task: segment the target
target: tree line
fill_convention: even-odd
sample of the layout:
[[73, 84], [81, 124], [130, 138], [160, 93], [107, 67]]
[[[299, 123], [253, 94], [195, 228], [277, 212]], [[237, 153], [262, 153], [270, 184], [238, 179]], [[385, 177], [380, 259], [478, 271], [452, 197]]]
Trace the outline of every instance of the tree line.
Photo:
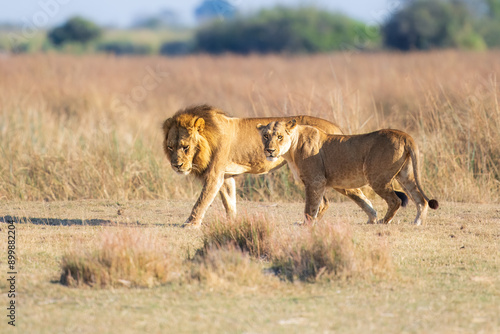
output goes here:
[[[195, 30], [193, 37], [187, 40], [165, 42], [159, 49], [159, 54], [176, 55], [191, 53], [209, 53], [213, 54], [228, 53], [248, 54], [253, 53], [309, 53], [352, 50], [367, 50], [394, 49], [406, 51], [415, 50], [426, 50], [438, 48], [458, 48], [470, 50], [481, 50], [500, 47], [500, 0], [408, 0], [393, 8], [384, 20], [375, 24], [364, 23], [342, 14], [324, 11], [314, 7], [289, 8], [279, 7], [264, 9], [249, 15], [239, 15], [233, 12], [227, 16], [207, 20]], [[56, 49], [70, 43], [84, 44], [97, 43], [96, 51], [119, 54], [149, 54], [153, 52], [151, 46], [124, 41], [98, 42], [103, 30], [92, 22], [80, 17], [76, 17], [47, 32], [47, 38]], [[200, 15], [206, 15], [207, 9], [199, 7]], [[216, 0], [223, 3], [228, 1]]]

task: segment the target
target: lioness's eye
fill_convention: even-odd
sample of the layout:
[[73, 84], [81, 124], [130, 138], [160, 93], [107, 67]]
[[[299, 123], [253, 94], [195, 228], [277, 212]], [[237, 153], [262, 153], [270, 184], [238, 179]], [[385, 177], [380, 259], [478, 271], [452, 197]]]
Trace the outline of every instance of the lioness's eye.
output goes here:
[[173, 151], [173, 148], [170, 146], [169, 146], [166, 148], [170, 151]]
[[189, 149], [189, 146], [184, 146], [183, 149], [186, 153]]
[[278, 140], [282, 140], [283, 138], [283, 136], [279, 135], [278, 138]]
[[269, 134], [268, 136], [267, 134], [263, 136], [265, 140], [268, 140], [269, 138]]

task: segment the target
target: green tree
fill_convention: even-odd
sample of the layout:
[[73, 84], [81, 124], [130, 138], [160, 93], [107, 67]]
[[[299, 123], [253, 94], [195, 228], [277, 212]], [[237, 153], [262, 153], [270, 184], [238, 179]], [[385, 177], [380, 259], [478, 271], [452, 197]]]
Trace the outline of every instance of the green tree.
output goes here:
[[486, 2], [488, 11], [488, 14], [491, 19], [500, 19], [500, 0], [483, 0]]
[[500, 47], [500, 0], [481, 0], [481, 2], [485, 2], [486, 6], [486, 10], [485, 17], [479, 17], [477, 24], [477, 28], [479, 32], [484, 39], [486, 43], [489, 47]]
[[53, 29], [48, 32], [48, 38], [54, 45], [58, 46], [73, 42], [73, 43], [77, 43], [86, 44], [93, 40], [94, 40], [101, 36], [102, 32], [98, 26], [92, 22], [81, 17], [73, 17], [66, 22], [62, 25]]
[[411, 1], [388, 20], [382, 28], [384, 43], [387, 47], [403, 50], [439, 48], [448, 47], [461, 47], [469, 49], [481, 49], [485, 48], [485, 42], [474, 28], [474, 19], [472, 14], [465, 4], [459, 1], [427, 0]]
[[326, 12], [312, 7], [307, 8], [293, 9], [282, 7], [272, 9], [264, 10], [250, 17], [240, 17], [232, 21], [215, 22], [198, 30], [195, 36], [195, 42], [199, 51], [213, 53], [231, 52], [245, 54], [254, 52], [261, 53], [278, 53], [282, 52], [295, 53], [302, 53], [323, 52], [342, 49], [347, 47], [351, 48], [366, 47], [370, 43], [375, 44], [380, 36], [364, 24], [343, 15]]
[[233, 18], [236, 14], [237, 10], [229, 1], [225, 0], [205, 0], [196, 8], [194, 13], [198, 21], [203, 22], [212, 20], [218, 18]]

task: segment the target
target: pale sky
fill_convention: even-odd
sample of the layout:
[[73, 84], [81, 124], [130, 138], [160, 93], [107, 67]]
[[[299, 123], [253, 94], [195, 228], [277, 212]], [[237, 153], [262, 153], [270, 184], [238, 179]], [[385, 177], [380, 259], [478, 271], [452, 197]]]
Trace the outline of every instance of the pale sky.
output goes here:
[[[194, 22], [193, 11], [203, 0], [142, 0], [138, 1], [126, 0], [29, 0], [11, 1], [3, 1], [0, 7], [0, 23], [9, 23], [33, 24], [42, 29], [57, 25], [74, 15], [80, 15], [90, 19], [101, 25], [115, 25], [123, 27], [129, 26], [138, 16], [151, 15], [165, 9], [171, 9], [178, 13], [184, 22]], [[379, 24], [406, 0], [351, 0], [345, 1], [335, 0], [331, 1], [325, 0], [227, 0], [243, 13], [256, 10], [263, 7], [271, 7], [278, 4], [291, 5], [301, 5], [313, 4], [319, 7], [334, 11], [339, 11], [361, 20], [374, 24]]]

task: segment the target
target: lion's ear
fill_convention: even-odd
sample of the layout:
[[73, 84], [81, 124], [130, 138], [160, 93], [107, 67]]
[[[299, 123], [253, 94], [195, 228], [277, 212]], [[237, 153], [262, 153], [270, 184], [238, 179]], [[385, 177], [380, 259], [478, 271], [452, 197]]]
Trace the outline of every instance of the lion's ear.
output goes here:
[[194, 122], [193, 126], [198, 132], [202, 132], [203, 131], [205, 126], [205, 122], [203, 118], [199, 118]]
[[293, 120], [287, 122], [286, 125], [286, 129], [289, 131], [293, 129], [297, 124], [297, 123], [295, 119], [291, 119]]
[[267, 126], [264, 125], [259, 123], [256, 127], [259, 131], [260, 131]]
[[170, 119], [165, 120], [162, 127], [165, 137], [167, 135], [170, 129], [173, 124], [173, 118], [168, 118]]

